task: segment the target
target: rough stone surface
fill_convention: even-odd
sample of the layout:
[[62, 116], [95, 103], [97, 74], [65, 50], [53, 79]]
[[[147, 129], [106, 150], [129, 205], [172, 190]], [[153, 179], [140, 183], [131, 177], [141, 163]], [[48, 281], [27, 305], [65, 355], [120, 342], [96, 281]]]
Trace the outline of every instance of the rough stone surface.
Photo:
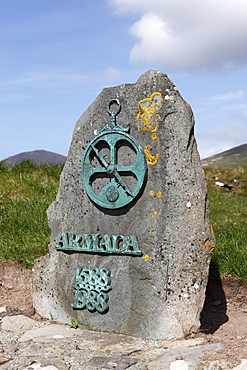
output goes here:
[[[44, 257], [37, 259], [33, 271], [33, 299], [35, 308], [40, 315], [47, 318], [53, 317], [60, 322], [69, 323], [72, 317], [82, 328], [136, 335], [148, 339], [160, 339], [179, 338], [198, 329], [200, 312], [203, 306], [214, 237], [208, 221], [208, 209], [206, 184], [197, 149], [194, 133], [194, 119], [192, 110], [166, 75], [156, 71], [148, 71], [140, 77], [136, 84], [128, 84], [104, 89], [92, 104], [80, 118], [76, 124], [67, 160], [61, 177], [59, 190], [56, 199], [48, 209], [49, 224], [52, 232], [49, 253]], [[101, 208], [93, 204], [86, 194], [81, 181], [81, 163], [84, 152], [90, 142], [95, 136], [95, 132], [104, 128], [109, 121], [106, 105], [112, 98], [119, 98], [122, 108], [116, 123], [130, 127], [130, 133], [140, 144], [146, 153], [148, 171], [145, 186], [141, 194], [129, 205], [115, 211]], [[63, 232], [70, 232], [78, 234], [90, 234], [137, 235], [140, 249], [143, 253], [142, 257], [77, 253], [66, 253], [56, 250], [55, 246]], [[74, 298], [72, 285], [75, 280], [75, 271], [77, 267], [97, 267], [110, 269], [112, 289], [109, 293], [109, 311], [104, 314], [71, 308]]]
[[21, 342], [25, 342], [31, 340], [43, 342], [46, 342], [52, 340], [67, 338], [72, 338], [76, 336], [82, 335], [82, 331], [79, 329], [72, 329], [74, 328], [65, 327], [57, 325], [53, 325], [47, 327], [31, 330], [25, 333], [20, 337], [19, 341]]
[[[56, 370], [79, 370], [112, 369], [119, 370], [128, 368], [135, 370], [172, 370], [185, 370], [186, 364], [190, 370], [200, 369], [209, 370], [231, 369], [231, 366], [224, 366], [222, 361], [211, 361], [211, 357], [223, 347], [221, 343], [208, 344], [200, 338], [185, 340], [174, 340], [170, 341], [141, 339], [137, 337], [119, 334], [76, 329], [77, 335], [72, 337], [69, 333], [75, 331], [67, 325], [54, 323], [47, 320], [39, 320], [33, 329], [25, 328], [21, 331], [11, 332], [7, 330], [0, 330], [0, 360], [1, 370], [25, 370], [29, 369]], [[200, 361], [202, 354], [207, 354], [211, 354], [204, 367], [195, 367]], [[23, 335], [28, 340], [22, 341]], [[17, 315], [12, 319], [18, 321]]]
[[37, 323], [36, 321], [23, 315], [19, 315], [15, 316], [7, 316], [2, 319], [1, 329], [3, 330], [14, 331], [19, 331], [28, 329], [33, 326]]
[[181, 347], [171, 349], [167, 349], [164, 353], [153, 361], [148, 367], [149, 370], [169, 369], [174, 370], [196, 370], [200, 364], [200, 358], [205, 352], [209, 353], [213, 353], [223, 348], [223, 345], [219, 343], [215, 344], [208, 344], [200, 346], [196, 346], [192, 348], [185, 348]]

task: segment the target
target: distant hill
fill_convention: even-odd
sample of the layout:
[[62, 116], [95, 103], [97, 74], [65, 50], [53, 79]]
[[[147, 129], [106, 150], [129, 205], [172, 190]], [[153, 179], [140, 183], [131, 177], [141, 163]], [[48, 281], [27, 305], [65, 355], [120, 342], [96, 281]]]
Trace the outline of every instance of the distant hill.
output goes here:
[[9, 157], [3, 161], [3, 162], [7, 164], [8, 167], [12, 167], [26, 160], [30, 160], [31, 161], [35, 164], [40, 165], [48, 164], [52, 165], [57, 164], [64, 164], [66, 161], [66, 156], [65, 156], [55, 153], [43, 150], [34, 150], [36, 151], [25, 152]]
[[201, 161], [203, 167], [214, 168], [234, 168], [239, 166], [243, 167], [247, 167], [247, 144], [243, 144], [243, 145], [238, 146], [226, 151], [220, 153], [209, 157]]

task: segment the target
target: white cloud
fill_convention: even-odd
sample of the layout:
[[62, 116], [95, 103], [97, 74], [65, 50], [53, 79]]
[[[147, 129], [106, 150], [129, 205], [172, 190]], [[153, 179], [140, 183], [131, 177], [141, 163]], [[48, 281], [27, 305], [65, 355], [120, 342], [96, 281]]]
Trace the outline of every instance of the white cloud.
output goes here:
[[247, 50], [246, 46], [247, 30], [246, 24], [247, 14], [247, 0], [182, 0], [175, 0], [171, 1], [165, 0], [146, 1], [140, 0], [110, 0], [109, 3], [115, 8], [115, 13], [121, 16], [130, 13], [136, 14], [139, 18], [130, 29], [131, 34], [137, 39], [130, 53], [130, 62], [135, 63], [155, 63], [159, 66], [179, 70], [189, 70], [205, 68], [221, 68], [247, 64]]
[[176, 42], [176, 38], [172, 34], [172, 32], [168, 25], [158, 16], [154, 14], [145, 14], [139, 21], [135, 22], [131, 29], [131, 33], [141, 40], [132, 49], [130, 53], [130, 62], [138, 62], [142, 54], [142, 60], [150, 63], [154, 62], [156, 58], [165, 58], [164, 50], [160, 46], [161, 44], [165, 44], [172, 47], [172, 44]]
[[205, 136], [211, 140], [220, 140], [234, 144], [242, 141], [240, 140], [246, 138], [247, 138], [247, 125], [241, 124], [235, 124], [226, 123], [219, 125], [219, 126], [209, 130], [205, 133], [204, 134], [204, 138], [205, 140]]
[[24, 87], [30, 86], [39, 88], [43, 87], [48, 88], [67, 87], [73, 85], [95, 84], [97, 82], [102, 81], [106, 84], [120, 81], [123, 77], [121, 71], [113, 67], [109, 67], [104, 70], [94, 71], [93, 74], [87, 76], [79, 73], [74, 73], [67, 69], [66, 68], [53, 70], [45, 71], [43, 67], [29, 72], [24, 72], [17, 77], [8, 79], [1, 81], [0, 86], [6, 89], [13, 86]]
[[241, 90], [233, 92], [228, 92], [224, 94], [219, 95], [208, 98], [207, 101], [209, 103], [216, 103], [229, 101], [236, 100], [243, 98], [245, 98], [247, 94], [247, 91]]
[[220, 142], [214, 142], [206, 141], [208, 142], [199, 143], [198, 147], [201, 159], [203, 159], [207, 158], [216, 154], [218, 154], [227, 150], [232, 149], [235, 145], [233, 147], [233, 145], [229, 143], [227, 144], [223, 144], [219, 141]]
[[35, 71], [37, 72], [32, 72], [28, 73], [23, 77], [19, 77], [15, 79], [8, 80], [3, 82], [2, 85], [17, 85], [30, 84], [39, 82], [52, 81], [62, 82], [66, 81], [76, 81], [81, 82], [85, 80], [85, 76], [79, 74], [69, 73], [62, 71], [50, 72], [50, 73], [39, 71]]
[[221, 111], [228, 111], [228, 112], [232, 111], [232, 113], [238, 112], [238, 115], [242, 115], [247, 116], [247, 102], [243, 102], [245, 103], [238, 103], [226, 104], [221, 107], [220, 108]]
[[228, 113], [228, 117], [230, 113], [232, 115], [238, 116], [247, 117], [247, 100], [246, 102], [247, 91], [241, 90], [239, 90], [234, 92], [228, 92], [224, 94], [218, 95], [204, 99], [203, 100], [204, 105], [214, 110], [215, 113], [220, 114], [224, 111]]
[[246, 121], [242, 123], [225, 123], [218, 126], [210, 129], [206, 131], [200, 132], [196, 135], [199, 148], [199, 151], [202, 159], [207, 157], [221, 152], [232, 148], [241, 144], [242, 143], [246, 143], [247, 139], [247, 128]]
[[30, 95], [19, 94], [15, 94], [11, 93], [13, 94], [5, 94], [2, 96], [0, 96], [0, 102], [7, 103], [11, 103], [22, 100], [29, 100], [33, 97]]
[[103, 77], [106, 82], [113, 82], [122, 78], [122, 74], [118, 69], [113, 67], [108, 67], [103, 73]]

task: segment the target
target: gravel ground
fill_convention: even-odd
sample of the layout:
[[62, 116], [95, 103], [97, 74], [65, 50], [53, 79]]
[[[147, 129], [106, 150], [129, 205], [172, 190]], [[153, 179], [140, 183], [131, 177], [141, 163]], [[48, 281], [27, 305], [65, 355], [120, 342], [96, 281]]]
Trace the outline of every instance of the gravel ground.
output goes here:
[[76, 370], [85, 369], [89, 370], [102, 369], [126, 369], [161, 370], [165, 369], [174, 370], [227, 370], [231, 369], [242, 370], [247, 370], [247, 363], [241, 361], [247, 358], [247, 282], [239, 281], [235, 279], [209, 280], [204, 308], [201, 317], [201, 330], [188, 338], [178, 341], [149, 341], [134, 337], [110, 333], [103, 333], [71, 328], [65, 325], [42, 319], [35, 313], [32, 307], [31, 290], [31, 271], [13, 262], [0, 260], [0, 318], [2, 323], [0, 333], [0, 369], [16, 370], [35, 369], [54, 370], [67, 369]]

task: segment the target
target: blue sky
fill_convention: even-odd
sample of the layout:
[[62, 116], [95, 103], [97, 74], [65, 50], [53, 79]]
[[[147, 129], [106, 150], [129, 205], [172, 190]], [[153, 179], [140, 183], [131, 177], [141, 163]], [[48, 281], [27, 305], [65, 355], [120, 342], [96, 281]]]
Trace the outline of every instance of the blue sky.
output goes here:
[[144, 0], [58, 0], [0, 0], [0, 149], [0, 160], [22, 152], [42, 149], [67, 155], [76, 121], [94, 100], [104, 87], [136, 82], [140, 75], [150, 69], [156, 69], [168, 75], [186, 100], [191, 104], [196, 119], [196, 137], [201, 157], [206, 157], [247, 142], [247, 50], [246, 46], [247, 34], [247, 0], [176, 0], [172, 2], [165, 0], [148, 1]]

